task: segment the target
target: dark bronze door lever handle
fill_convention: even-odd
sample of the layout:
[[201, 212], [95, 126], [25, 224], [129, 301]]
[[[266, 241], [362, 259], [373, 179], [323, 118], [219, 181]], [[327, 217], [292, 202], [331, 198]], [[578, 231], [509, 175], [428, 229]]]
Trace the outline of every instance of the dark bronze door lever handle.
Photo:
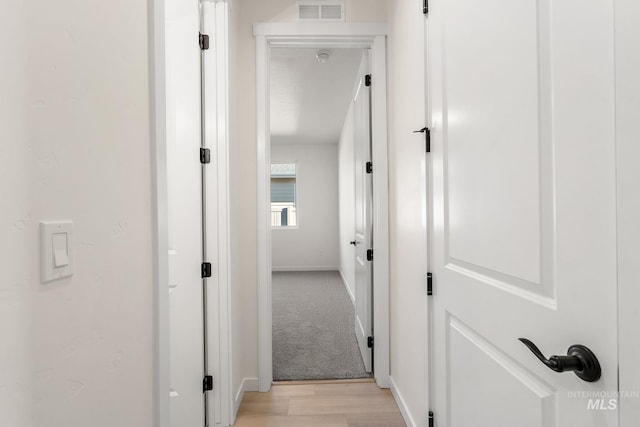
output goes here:
[[581, 379], [588, 382], [595, 382], [601, 377], [601, 368], [598, 360], [593, 352], [583, 345], [572, 345], [568, 350], [566, 356], [562, 356], [552, 355], [547, 359], [533, 342], [525, 338], [518, 339], [544, 364], [555, 372], [561, 372], [572, 371]]

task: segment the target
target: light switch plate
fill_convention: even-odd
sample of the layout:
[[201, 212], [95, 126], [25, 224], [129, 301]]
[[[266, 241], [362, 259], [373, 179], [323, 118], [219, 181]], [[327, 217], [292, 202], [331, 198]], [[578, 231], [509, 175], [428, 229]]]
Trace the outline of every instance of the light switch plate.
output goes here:
[[41, 267], [41, 282], [44, 283], [70, 276], [74, 274], [74, 255], [73, 232], [73, 223], [70, 221], [60, 221], [56, 222], [48, 221], [40, 222], [40, 245], [41, 249], [40, 253]]

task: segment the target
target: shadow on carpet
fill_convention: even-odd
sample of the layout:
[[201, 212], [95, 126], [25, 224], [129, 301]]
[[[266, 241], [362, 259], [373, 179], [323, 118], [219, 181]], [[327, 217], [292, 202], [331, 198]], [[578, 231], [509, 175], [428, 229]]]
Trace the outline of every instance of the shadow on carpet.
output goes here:
[[354, 307], [338, 272], [332, 271], [320, 272], [273, 272], [272, 277], [273, 325], [273, 381], [364, 378], [371, 377], [365, 370], [358, 347], [354, 330]]

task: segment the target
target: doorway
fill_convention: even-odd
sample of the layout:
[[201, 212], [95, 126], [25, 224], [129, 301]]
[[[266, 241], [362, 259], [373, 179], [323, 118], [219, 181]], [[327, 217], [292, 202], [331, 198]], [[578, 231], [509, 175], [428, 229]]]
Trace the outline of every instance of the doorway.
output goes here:
[[371, 335], [371, 260], [366, 259], [367, 248], [371, 248], [371, 202], [371, 174], [366, 173], [364, 162], [370, 161], [370, 88], [363, 83], [369, 72], [369, 50], [358, 48], [272, 47], [270, 58], [270, 136], [271, 142], [270, 211], [272, 246], [273, 381], [370, 378], [372, 370], [372, 353], [366, 342]]
[[[377, 172], [371, 176], [373, 197], [372, 208], [374, 215], [372, 230], [376, 237], [375, 248], [367, 248], [377, 254], [372, 263], [373, 299], [371, 329], [376, 331], [370, 340], [372, 347], [367, 347], [376, 361], [375, 379], [380, 387], [389, 387], [388, 267], [388, 189], [387, 166], [385, 62], [385, 40], [386, 26], [381, 24], [354, 24], [334, 25], [322, 24], [301, 27], [294, 24], [257, 24], [254, 29], [257, 41], [257, 71], [258, 183], [257, 199], [258, 217], [258, 250], [259, 332], [259, 391], [269, 391], [273, 378], [273, 323], [272, 242], [274, 238], [271, 209], [272, 132], [270, 115], [272, 95], [269, 90], [271, 83], [270, 60], [276, 49], [289, 48], [305, 48], [317, 51], [325, 49], [369, 49], [371, 53], [370, 61], [372, 77], [376, 83], [371, 85], [371, 123], [373, 123], [371, 135], [372, 162]], [[296, 211], [295, 222], [299, 228], [305, 220], [304, 211]], [[287, 209], [287, 225], [291, 215]], [[291, 229], [277, 231], [292, 231]]]

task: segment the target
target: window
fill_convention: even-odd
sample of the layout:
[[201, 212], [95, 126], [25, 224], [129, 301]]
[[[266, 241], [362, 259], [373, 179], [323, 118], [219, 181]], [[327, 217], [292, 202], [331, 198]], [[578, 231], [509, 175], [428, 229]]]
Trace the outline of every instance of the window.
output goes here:
[[273, 163], [271, 166], [271, 223], [272, 227], [292, 227], [297, 226], [296, 175], [296, 163]]

